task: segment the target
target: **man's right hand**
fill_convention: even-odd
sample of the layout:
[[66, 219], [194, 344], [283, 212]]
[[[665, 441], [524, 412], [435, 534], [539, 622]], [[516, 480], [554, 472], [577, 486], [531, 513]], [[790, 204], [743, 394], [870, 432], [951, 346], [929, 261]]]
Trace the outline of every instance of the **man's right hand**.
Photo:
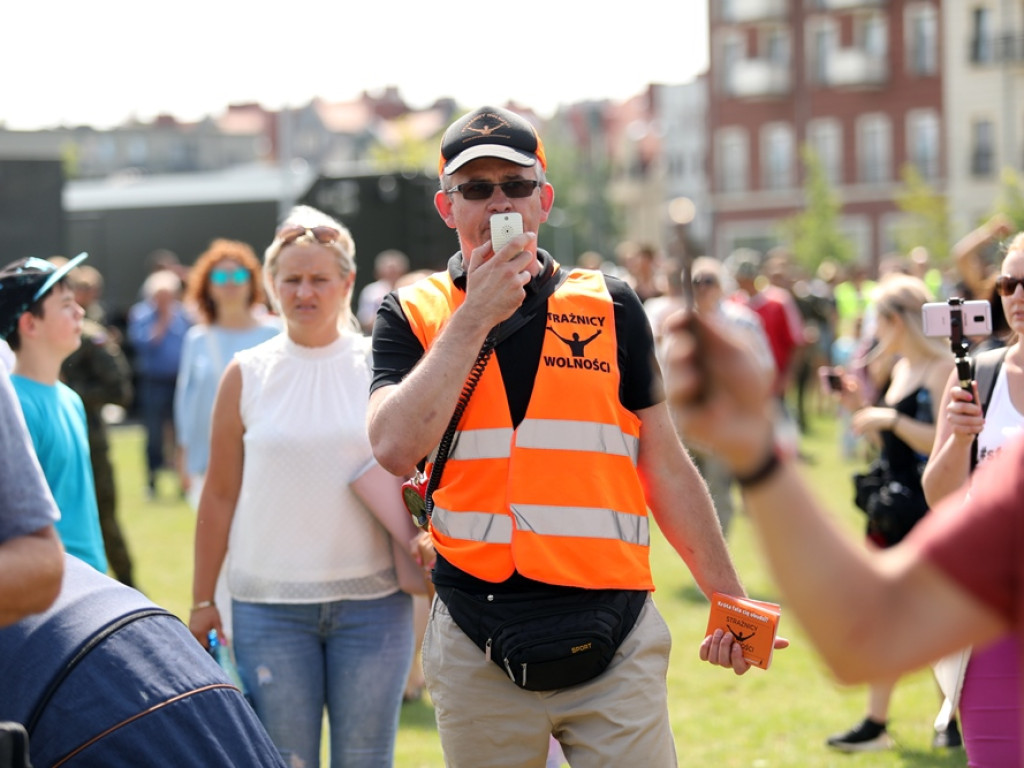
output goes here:
[[522, 304], [526, 296], [525, 287], [538, 269], [536, 253], [536, 234], [525, 233], [516, 237], [496, 253], [492, 253], [490, 241], [473, 250], [466, 268], [467, 278], [466, 300], [462, 310], [468, 310], [477, 322], [488, 329], [510, 317]]

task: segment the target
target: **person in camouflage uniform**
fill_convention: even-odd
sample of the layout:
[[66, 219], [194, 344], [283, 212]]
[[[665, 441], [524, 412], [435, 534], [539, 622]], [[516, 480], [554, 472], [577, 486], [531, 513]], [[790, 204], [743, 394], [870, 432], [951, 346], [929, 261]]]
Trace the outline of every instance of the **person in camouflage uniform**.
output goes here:
[[102, 414], [103, 407], [109, 403], [127, 408], [133, 396], [131, 368], [113, 332], [90, 318], [90, 306], [95, 317], [98, 273], [78, 267], [69, 274], [68, 281], [87, 315], [83, 321], [82, 344], [62, 365], [62, 380], [81, 397], [85, 408], [90, 452], [102, 534], [109, 564], [116, 578], [127, 586], [134, 586], [132, 561], [116, 516], [117, 500], [113, 469], [109, 456], [107, 430]]

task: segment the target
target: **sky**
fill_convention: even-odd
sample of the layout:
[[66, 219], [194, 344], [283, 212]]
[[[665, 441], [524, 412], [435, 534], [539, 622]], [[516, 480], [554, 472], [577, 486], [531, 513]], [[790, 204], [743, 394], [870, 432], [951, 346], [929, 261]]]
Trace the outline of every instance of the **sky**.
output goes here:
[[707, 0], [614, 0], [594, 2], [575, 0], [517, 0], [505, 3], [411, 0], [180, 0], [153, 3], [119, 0], [38, 0], [0, 5], [0, 27], [5, 30], [0, 56], [0, 123], [16, 131], [83, 124], [106, 129], [133, 117], [145, 121], [165, 112], [186, 121], [222, 113], [230, 103], [257, 102], [270, 109], [301, 106], [315, 97], [341, 102], [394, 85], [411, 108], [426, 108], [437, 98], [451, 96], [464, 108], [515, 101], [547, 117], [560, 105], [590, 99], [624, 100], [643, 91], [649, 83], [684, 84], [707, 69]]

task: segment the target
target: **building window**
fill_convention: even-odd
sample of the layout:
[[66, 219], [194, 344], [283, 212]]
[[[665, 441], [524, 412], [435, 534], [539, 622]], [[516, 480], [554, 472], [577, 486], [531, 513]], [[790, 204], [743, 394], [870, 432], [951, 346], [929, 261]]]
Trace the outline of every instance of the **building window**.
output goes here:
[[974, 121], [972, 126], [971, 159], [971, 175], [977, 177], [990, 177], [995, 171], [995, 155], [994, 126], [992, 121], [985, 119]]
[[762, 188], [772, 190], [787, 189], [793, 187], [794, 151], [794, 141], [792, 128], [786, 124], [771, 124], [765, 126], [762, 131], [761, 172]]
[[735, 67], [745, 57], [745, 49], [742, 39], [734, 35], [730, 35], [722, 39], [719, 58], [720, 68], [717, 80], [721, 93], [730, 94]]
[[747, 134], [743, 129], [731, 128], [720, 131], [717, 139], [716, 158], [716, 188], [723, 193], [733, 193], [746, 191], [749, 187], [749, 151]]
[[863, 183], [881, 183], [891, 180], [892, 153], [891, 143], [891, 128], [888, 118], [883, 115], [865, 115], [858, 121], [857, 132], [858, 180]]
[[909, 8], [906, 22], [907, 38], [906, 42], [907, 58], [906, 66], [910, 74], [918, 76], [936, 75], [938, 71], [938, 21], [936, 7], [929, 5], [919, 5]]
[[885, 15], [878, 13], [873, 13], [863, 18], [859, 28], [861, 43], [861, 49], [869, 56], [878, 60], [885, 60], [888, 55], [888, 26]]
[[820, 164], [822, 172], [830, 185], [837, 186], [843, 183], [842, 164], [842, 136], [841, 127], [838, 121], [831, 119], [818, 119], [810, 122], [807, 129], [808, 145]]
[[774, 65], [783, 66], [788, 66], [790, 59], [790, 37], [788, 31], [780, 27], [772, 27], [766, 33], [763, 43], [763, 53], [765, 58]]
[[931, 180], [938, 178], [940, 161], [939, 118], [935, 111], [925, 110], [919, 110], [908, 113], [907, 122], [907, 131], [908, 153], [910, 160], [924, 179]]
[[834, 23], [823, 21], [814, 25], [810, 32], [810, 49], [808, 78], [811, 82], [821, 85], [828, 85], [828, 66], [829, 60], [837, 46], [837, 32]]
[[992, 18], [991, 9], [984, 7], [978, 7], [973, 10], [972, 17], [972, 29], [970, 45], [970, 59], [972, 63], [981, 64], [994, 62], [994, 53], [992, 33]]

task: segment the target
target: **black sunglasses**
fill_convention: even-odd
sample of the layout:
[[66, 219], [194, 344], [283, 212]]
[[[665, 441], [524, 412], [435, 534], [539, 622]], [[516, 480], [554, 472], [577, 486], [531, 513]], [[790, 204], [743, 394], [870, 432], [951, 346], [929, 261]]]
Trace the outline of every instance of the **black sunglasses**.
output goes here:
[[1008, 275], [1000, 275], [996, 280], [995, 287], [997, 292], [1002, 296], [1012, 296], [1018, 286], [1024, 286], [1024, 278], [1019, 278]]
[[540, 186], [541, 182], [537, 180], [518, 179], [498, 183], [479, 181], [466, 182], [446, 190], [448, 194], [459, 192], [463, 195], [464, 199], [476, 201], [489, 199], [492, 195], [495, 187], [500, 187], [504, 195], [509, 198], [525, 198], [530, 196], [536, 188]]

